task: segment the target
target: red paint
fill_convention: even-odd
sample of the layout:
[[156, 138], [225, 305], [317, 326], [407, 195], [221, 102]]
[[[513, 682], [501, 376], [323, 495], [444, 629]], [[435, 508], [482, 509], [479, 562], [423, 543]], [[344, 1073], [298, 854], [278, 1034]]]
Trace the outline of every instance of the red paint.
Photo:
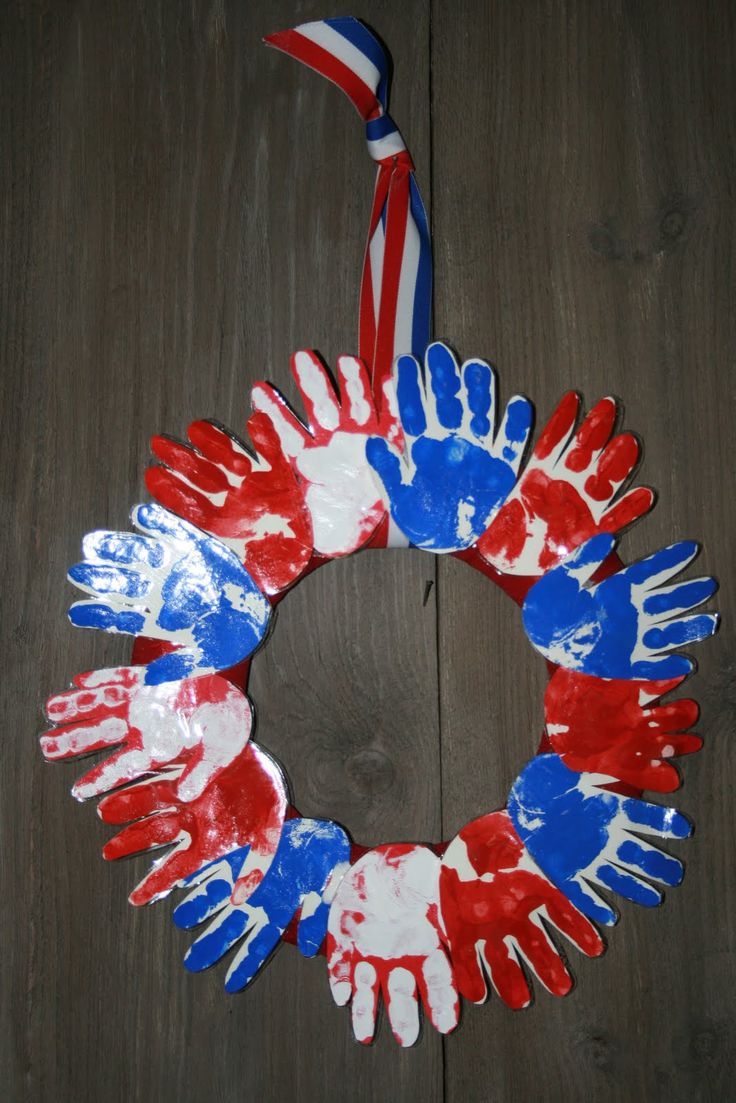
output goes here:
[[107, 797], [100, 802], [98, 812], [105, 823], [118, 824], [135, 821], [115, 835], [103, 848], [103, 855], [108, 861], [181, 841], [181, 847], [176, 847], [160, 858], [129, 898], [133, 905], [146, 904], [167, 893], [182, 879], [195, 872], [208, 862], [248, 843], [256, 853], [271, 857], [276, 851], [287, 806], [286, 788], [279, 772], [272, 760], [253, 744], [249, 744], [231, 766], [214, 779], [199, 799], [186, 803], [176, 796], [176, 780], [156, 780], [136, 785]]
[[[548, 881], [529, 858], [506, 812], [494, 812], [467, 825], [448, 849], [440, 876], [440, 904], [459, 993], [477, 1004], [486, 998], [487, 986], [477, 953], [481, 952], [500, 998], [509, 1006], [518, 1010], [531, 1002], [531, 992], [521, 964], [503, 940], [514, 939], [532, 969], [550, 992], [561, 997], [569, 991], [573, 982], [563, 960], [533, 918], [543, 914], [587, 956], [599, 956], [605, 947], [595, 927]], [[463, 848], [477, 879], [466, 880], [467, 870], [452, 867], [454, 851], [462, 866]]]
[[645, 789], [668, 793], [680, 787], [679, 773], [666, 759], [700, 750], [702, 741], [697, 735], [683, 733], [698, 721], [698, 704], [693, 700], [685, 698], [663, 705], [656, 704], [660, 698], [677, 688], [685, 678], [656, 681], [633, 680], [629, 681], [607, 680], [559, 669], [549, 683], [545, 696], [545, 716], [552, 748], [571, 769], [605, 774], [632, 786], [637, 793]]
[[[282, 452], [275, 429], [264, 414], [256, 413], [248, 420], [247, 427], [258, 454], [269, 466], [265, 471], [255, 464], [242, 445], [215, 424], [197, 420], [187, 430], [193, 448], [157, 435], [151, 439], [152, 451], [166, 466], [149, 468], [146, 473], [146, 485], [151, 495], [166, 508], [219, 538], [245, 542], [242, 557], [245, 566], [264, 594], [279, 593], [300, 577], [312, 554], [311, 524], [301, 488], [289, 462]], [[225, 497], [215, 503], [207, 493]], [[284, 529], [261, 533], [264, 524], [267, 529]]]
[[580, 408], [580, 397], [572, 391], [563, 398], [549, 420], [515, 489], [478, 542], [482, 555], [503, 572], [522, 569], [537, 579], [587, 539], [600, 532], [615, 533], [634, 522], [651, 508], [655, 496], [649, 488], [636, 488], [606, 509], [638, 463], [640, 447], [637, 438], [628, 432], [609, 440], [615, 424], [616, 406], [614, 399], [606, 398], [596, 404], [572, 436]]

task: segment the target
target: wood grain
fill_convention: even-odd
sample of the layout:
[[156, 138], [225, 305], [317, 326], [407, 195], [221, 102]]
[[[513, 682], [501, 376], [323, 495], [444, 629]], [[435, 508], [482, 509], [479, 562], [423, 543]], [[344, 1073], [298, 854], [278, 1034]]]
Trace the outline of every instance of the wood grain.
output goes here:
[[[734, 981], [733, 770], [733, 588], [727, 585], [734, 533], [733, 461], [725, 454], [730, 435], [734, 327], [730, 273], [734, 263], [734, 37], [733, 8], [726, 4], [660, 3], [464, 3], [433, 7], [433, 100], [434, 238], [436, 245], [436, 327], [466, 355], [481, 353], [498, 365], [504, 395], [519, 390], [533, 397], [541, 421], [565, 389], [578, 389], [590, 403], [608, 392], [624, 398], [626, 426], [643, 435], [646, 453], [639, 477], [660, 491], [655, 513], [624, 538], [621, 553], [629, 560], [687, 535], [705, 543], [698, 569], [722, 574], [723, 632], [702, 654], [702, 672], [691, 682], [701, 702], [705, 751], [683, 767], [686, 784], [678, 802], [698, 823], [696, 838], [675, 848], [689, 866], [685, 882], [657, 912], [626, 906], [603, 961], [572, 961], [579, 985], [566, 1001], [539, 994], [535, 1006], [515, 1016], [493, 999], [487, 1008], [467, 1010], [463, 1029], [446, 1042], [446, 1099], [659, 1100], [714, 1099], [728, 1093], [734, 1065], [733, 985]], [[496, 594], [482, 595], [483, 580], [467, 579], [464, 565], [442, 561], [438, 580], [444, 831], [449, 835], [480, 809], [498, 805], [541, 730], [541, 688], [546, 675]]]
[[[702, 1100], [727, 1097], [734, 1073], [733, 587], [726, 585], [735, 530], [731, 433], [736, 326], [733, 313], [736, 38], [729, 0], [406, 2], [367, 0], [350, 7], [388, 42], [397, 72], [391, 110], [411, 147], [434, 222], [437, 334], [498, 364], [503, 394], [529, 393], [543, 420], [564, 388], [624, 397], [627, 423], [647, 441], [641, 477], [661, 492], [656, 512], [623, 541], [627, 559], [684, 535], [703, 539], [702, 569], [721, 575], [724, 628], [692, 683], [702, 703], [705, 751], [686, 765], [681, 805], [698, 823], [697, 837], [677, 849], [689, 863], [685, 882], [657, 913], [627, 907], [602, 962], [573, 962], [579, 986], [566, 1001], [541, 995], [532, 1010], [514, 1015], [498, 1003], [466, 1009], [461, 1029], [445, 1042], [426, 1030], [416, 1050], [400, 1052], [385, 1029], [371, 1050], [352, 1042], [347, 1016], [330, 1001], [323, 965], [283, 950], [248, 994], [226, 998], [219, 968], [196, 978], [180, 968], [188, 938], [172, 927], [167, 906], [132, 910], [125, 900], [144, 863], [104, 864], [98, 854], [106, 833], [91, 811], [68, 798], [75, 767], [45, 767], [37, 748], [41, 701], [81, 670], [128, 660], [129, 644], [68, 627], [66, 574], [86, 530], [125, 526], [129, 509], [141, 496], [151, 433], [182, 434], [193, 417], [213, 416], [238, 430], [247, 416], [249, 385], [266, 376], [290, 393], [287, 357], [298, 347], [317, 347], [330, 359], [356, 345], [357, 287], [373, 179], [358, 121], [336, 88], [258, 43], [263, 33], [339, 12], [322, 2], [8, 0], [0, 17], [2, 101], [2, 447], [4, 677], [0, 857], [4, 943], [0, 1048], [6, 1097], [14, 1101], [397, 1100]], [[512, 778], [537, 745], [544, 678], [507, 599], [457, 561], [391, 551], [335, 563], [306, 580], [280, 609], [277, 630], [252, 670], [259, 740], [285, 762], [300, 810], [343, 820], [360, 842], [450, 837], [469, 818], [502, 804]]]

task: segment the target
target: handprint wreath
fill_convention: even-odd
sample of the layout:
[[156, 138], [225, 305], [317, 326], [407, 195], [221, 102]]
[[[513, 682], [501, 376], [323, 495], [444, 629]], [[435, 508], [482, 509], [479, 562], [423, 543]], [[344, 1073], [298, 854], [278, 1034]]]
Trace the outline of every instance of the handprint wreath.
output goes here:
[[[477, 358], [460, 365], [446, 344], [433, 343], [422, 366], [413, 356], [399, 357], [379, 416], [365, 365], [352, 356], [338, 360], [338, 388], [314, 352], [297, 352], [291, 367], [307, 413], [304, 422], [267, 383], [253, 388], [252, 448], [215, 424], [195, 422], [186, 445], [156, 437], [147, 486], [160, 504], [137, 506], [132, 516], [139, 533], [92, 532], [69, 578], [89, 596], [70, 610], [72, 623], [162, 641], [151, 663], [78, 675], [72, 689], [49, 698], [42, 750], [49, 760], [107, 752], [73, 787], [79, 801], [103, 796], [98, 810], [104, 822], [124, 826], [103, 850], [106, 858], [153, 850], [153, 868], [131, 895], [132, 904], [150, 903], [181, 887], [189, 893], [173, 912], [177, 926], [202, 928], [184, 961], [196, 973], [230, 954], [225, 985], [230, 992], [245, 988], [287, 937], [308, 957], [324, 952], [334, 1001], [350, 1005], [355, 1036], [363, 1043], [374, 1038], [380, 998], [399, 1044], [412, 1045], [420, 1033], [420, 1002], [429, 1023], [445, 1034], [457, 1026], [460, 998], [482, 1003], [492, 991], [512, 1009], [531, 1003], [530, 976], [559, 997], [573, 986], [558, 936], [591, 957], [604, 950], [596, 925], [616, 922], [611, 894], [650, 907], [682, 879], [682, 863], [661, 849], [657, 840], [686, 838], [691, 823], [675, 810], [618, 793], [614, 784], [669, 793], [680, 783], [672, 758], [699, 750], [696, 703], [686, 698], [661, 703], [692, 672], [692, 660], [678, 651], [715, 633], [717, 614], [695, 612], [716, 590], [712, 578], [673, 582], [698, 553], [695, 543], [681, 542], [625, 567], [615, 556], [616, 535], [651, 509], [652, 491], [628, 486], [639, 459], [636, 437], [614, 433], [615, 402], [604, 398], [581, 420], [578, 396], [565, 396], [523, 465], [533, 417], [529, 401], [514, 396], [501, 411], [493, 369]], [[388, 543], [388, 515], [412, 546], [460, 556], [520, 601], [523, 629], [553, 672], [545, 698], [546, 748], [519, 773], [505, 808], [470, 822], [447, 844], [356, 847], [338, 824], [301, 818], [290, 804], [283, 770], [251, 736], [252, 706], [232, 671], [264, 643], [275, 605], [302, 576], [324, 561]]]

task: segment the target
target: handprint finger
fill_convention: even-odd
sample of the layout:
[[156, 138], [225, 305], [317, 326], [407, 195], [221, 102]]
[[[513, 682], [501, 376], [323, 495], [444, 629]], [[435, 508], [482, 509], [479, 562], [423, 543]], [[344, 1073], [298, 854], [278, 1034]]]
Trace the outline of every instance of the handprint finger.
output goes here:
[[522, 396], [514, 396], [508, 402], [493, 450], [496, 455], [510, 466], [513, 472], [517, 473], [523, 457], [531, 430], [533, 421], [533, 409], [530, 402]]
[[487, 996], [487, 987], [483, 970], [479, 960], [478, 951], [475, 943], [465, 941], [456, 946], [453, 942], [452, 949], [452, 960], [458, 991], [465, 999], [477, 1004], [483, 1003]]
[[77, 627], [88, 627], [100, 629], [109, 632], [136, 635], [140, 633], [146, 625], [147, 619], [144, 613], [128, 608], [90, 601], [75, 602], [69, 609], [68, 614], [70, 622]]
[[446, 954], [439, 948], [428, 955], [422, 964], [419, 983], [424, 1004], [431, 1023], [441, 1034], [446, 1034], [454, 1030], [458, 1023], [459, 1007], [454, 985], [452, 968]]
[[632, 583], [641, 585], [648, 589], [662, 586], [672, 577], [678, 574], [698, 555], [699, 547], [695, 541], [681, 541], [659, 550], [651, 555], [630, 565], [626, 568], [628, 577]]
[[190, 929], [199, 925], [219, 912], [230, 898], [235, 882], [249, 850], [247, 846], [208, 863], [194, 874], [186, 878], [185, 884], [197, 886], [173, 911], [172, 918], [176, 926], [182, 929]]
[[419, 1034], [419, 1011], [416, 993], [417, 985], [415, 977], [409, 970], [399, 966], [390, 971], [384, 991], [387, 1013], [394, 1038], [403, 1047], [409, 1047], [415, 1043]]
[[72, 787], [72, 794], [77, 800], [84, 801], [90, 799], [150, 772], [154, 767], [151, 753], [140, 748], [123, 749], [97, 765], [78, 779]]
[[138, 666], [123, 666], [83, 672], [74, 676], [72, 680], [73, 685], [81, 689], [90, 689], [99, 690], [109, 702], [115, 704], [124, 699], [123, 695], [131, 688], [142, 685], [145, 668]]
[[458, 429], [463, 423], [463, 405], [459, 396], [461, 392], [461, 379], [456, 359], [448, 348], [442, 344], [437, 342], [429, 346], [426, 353], [426, 364], [429, 377], [426, 382], [428, 417], [430, 422], [436, 419], [436, 423], [444, 429]]
[[337, 358], [337, 368], [339, 387], [342, 401], [341, 422], [344, 429], [358, 428], [365, 432], [374, 431], [376, 424], [375, 413], [368, 374], [364, 364], [357, 357], [343, 355]]
[[135, 599], [145, 597], [151, 589], [151, 580], [139, 570], [83, 562], [73, 565], [66, 575], [78, 588], [92, 595], [115, 594]]
[[573, 905], [586, 915], [596, 922], [604, 926], [614, 926], [618, 920], [618, 914], [594, 888], [591, 882], [600, 876], [598, 872], [586, 871], [586, 877], [576, 875], [560, 886]]
[[395, 365], [396, 379], [396, 393], [399, 413], [404, 432], [411, 437], [420, 437], [427, 429], [427, 417], [425, 393], [421, 377], [421, 370], [417, 361], [411, 355], [401, 355]]
[[567, 454], [564, 464], [570, 471], [581, 472], [587, 470], [598, 453], [603, 449], [613, 430], [616, 420], [617, 408], [615, 400], [609, 396], [600, 400], [586, 416], [576, 434], [572, 447]]
[[230, 485], [226, 475], [220, 467], [190, 447], [166, 436], [154, 436], [151, 441], [151, 448], [154, 455], [171, 470], [177, 473], [202, 491], [211, 494], [217, 494], [227, 491]]
[[638, 439], [632, 433], [625, 433], [617, 436], [607, 445], [595, 464], [594, 469], [585, 482], [585, 492], [596, 501], [610, 501], [619, 487], [627, 480], [639, 461], [640, 447]]
[[251, 392], [251, 399], [254, 409], [269, 418], [279, 439], [281, 447], [285, 454], [292, 459], [300, 455], [311, 438], [305, 427], [291, 410], [283, 397], [274, 388], [267, 384], [255, 384]]
[[466, 394], [468, 411], [470, 415], [468, 429], [477, 439], [484, 441], [493, 435], [495, 412], [495, 376], [489, 365], [480, 360], [472, 360], [465, 363], [462, 370], [463, 382]]
[[280, 943], [281, 931], [276, 924], [261, 920], [257, 925], [243, 946], [236, 954], [230, 967], [227, 972], [225, 982], [225, 990], [230, 993], [237, 992], [248, 986]]
[[131, 824], [120, 831], [103, 846], [102, 855], [107, 860], [114, 860], [174, 843], [180, 835], [180, 825], [175, 812], [153, 816], [148, 819]]
[[532, 922], [528, 927], [518, 932], [516, 938], [521, 954], [531, 970], [541, 983], [551, 994], [562, 997], [570, 991], [573, 985], [573, 980], [558, 950], [540, 924]]
[[210, 967], [218, 961], [234, 946], [242, 939], [253, 922], [253, 917], [247, 909], [225, 906], [203, 934], [196, 939], [186, 953], [183, 962], [186, 968], [192, 972], [199, 972]]
[[145, 503], [135, 507], [132, 512], [132, 519], [136, 527], [145, 532], [158, 534], [166, 536], [186, 547], [196, 547], [207, 537], [198, 529], [156, 503]]
[[145, 473], [145, 483], [149, 493], [167, 509], [189, 519], [202, 528], [211, 530], [218, 524], [213, 518], [213, 499], [190, 486], [172, 471], [163, 467], [149, 467]]
[[[666, 651], [688, 643], [697, 643], [715, 634], [718, 627], [719, 619], [718, 614], [700, 614], [684, 617], [667, 623], [663, 626], [650, 628], [643, 636], [643, 642], [645, 646], [655, 653]], [[665, 661], [669, 663], [678, 658], [684, 659], [688, 664], [688, 669], [692, 669], [692, 663], [683, 656], [674, 656]]]
[[540, 461], [546, 461], [545, 468], [553, 468], [564, 451], [573, 433], [577, 420], [581, 403], [580, 396], [574, 391], [565, 393], [545, 425], [535, 446], [533, 456]]
[[353, 992], [351, 1010], [352, 1028], [356, 1039], [365, 1044], [370, 1042], [373, 1038], [375, 1031], [379, 985], [376, 971], [373, 965], [366, 961], [359, 961], [355, 967]]
[[146, 782], [129, 788], [123, 791], [104, 798], [100, 803], [97, 810], [101, 819], [108, 824], [119, 824], [142, 818], [156, 812], [170, 808], [176, 803], [171, 779], [161, 781]]
[[282, 448], [278, 434], [271, 419], [265, 413], [253, 413], [245, 424], [250, 437], [259, 455], [269, 466], [272, 472], [279, 473], [291, 470], [288, 460]]
[[402, 484], [402, 465], [399, 457], [384, 439], [379, 437], [370, 437], [366, 444], [366, 458], [381, 480], [389, 499], [393, 498]]
[[656, 593], [651, 593], [644, 599], [642, 607], [644, 611], [652, 621], [666, 620], [676, 613], [686, 612], [698, 606], [708, 600], [717, 590], [717, 581], [710, 577], [705, 577], [680, 583], [672, 586], [658, 589]]
[[642, 874], [647, 878], [671, 886], [675, 886], [681, 883], [684, 873], [684, 867], [680, 860], [660, 850], [649, 843], [637, 838], [626, 838], [617, 848], [615, 854], [615, 862], [623, 866], [635, 876]]
[[599, 527], [601, 531], [611, 533], [619, 533], [648, 512], [654, 504], [656, 496], [653, 490], [647, 487], [636, 487], [625, 494], [608, 510], [602, 515]]
[[656, 907], [662, 902], [662, 895], [657, 889], [629, 873], [610, 864], [603, 864], [596, 872], [596, 877], [604, 887], [608, 888], [634, 903], [648, 907]]
[[164, 562], [165, 552], [159, 541], [129, 533], [101, 530], [87, 534], [84, 538], [82, 546], [85, 559], [125, 565], [146, 565], [151, 568], [159, 568]]
[[59, 760], [89, 754], [107, 747], [119, 744], [127, 738], [129, 728], [126, 721], [117, 717], [108, 717], [95, 724], [89, 722], [64, 728], [41, 736], [40, 741], [42, 752], [47, 760]]
[[102, 687], [98, 686], [90, 689], [80, 688], [51, 696], [46, 703], [45, 712], [48, 719], [57, 724], [84, 718], [87, 723], [114, 710], [126, 707], [131, 691], [122, 685], [111, 685]]
[[524, 972], [517, 958], [514, 948], [507, 943], [487, 942], [482, 953], [494, 989], [507, 1006], [516, 1010], [526, 1007], [531, 1003], [531, 992]]
[[253, 464], [253, 459], [243, 443], [235, 434], [214, 422], [206, 420], [197, 420], [190, 424], [188, 431], [189, 438], [203, 455], [226, 470], [238, 482], [250, 474]]
[[685, 839], [692, 833], [692, 825], [686, 817], [672, 808], [653, 804], [631, 798], [626, 798], [621, 803], [621, 810], [628, 819], [628, 829], [639, 832], [652, 833], [667, 838]]
[[331, 377], [317, 355], [313, 351], [303, 350], [294, 354], [291, 359], [291, 369], [304, 403], [308, 423], [314, 437], [318, 439], [325, 433], [332, 434], [340, 425], [340, 410]]
[[545, 903], [545, 910], [550, 920], [559, 931], [564, 935], [582, 952], [588, 956], [593, 957], [598, 956], [604, 952], [605, 945], [596, 928], [580, 911], [571, 904], [563, 894], [553, 890], [555, 895]]

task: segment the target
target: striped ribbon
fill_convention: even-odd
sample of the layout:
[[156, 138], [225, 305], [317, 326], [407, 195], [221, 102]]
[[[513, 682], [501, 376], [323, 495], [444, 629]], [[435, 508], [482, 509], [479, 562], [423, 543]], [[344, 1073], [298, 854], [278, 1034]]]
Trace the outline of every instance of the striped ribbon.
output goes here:
[[355, 18], [338, 18], [308, 23], [267, 37], [264, 41], [300, 61], [335, 83], [349, 98], [365, 123], [368, 151], [378, 167], [361, 283], [359, 323], [359, 354], [370, 370], [373, 393], [379, 410], [383, 402], [383, 385], [390, 376], [394, 357], [409, 352], [422, 359], [430, 338], [432, 262], [428, 221], [415, 177], [413, 163], [399, 132], [387, 111], [388, 61], [380, 44], [368, 29]]

